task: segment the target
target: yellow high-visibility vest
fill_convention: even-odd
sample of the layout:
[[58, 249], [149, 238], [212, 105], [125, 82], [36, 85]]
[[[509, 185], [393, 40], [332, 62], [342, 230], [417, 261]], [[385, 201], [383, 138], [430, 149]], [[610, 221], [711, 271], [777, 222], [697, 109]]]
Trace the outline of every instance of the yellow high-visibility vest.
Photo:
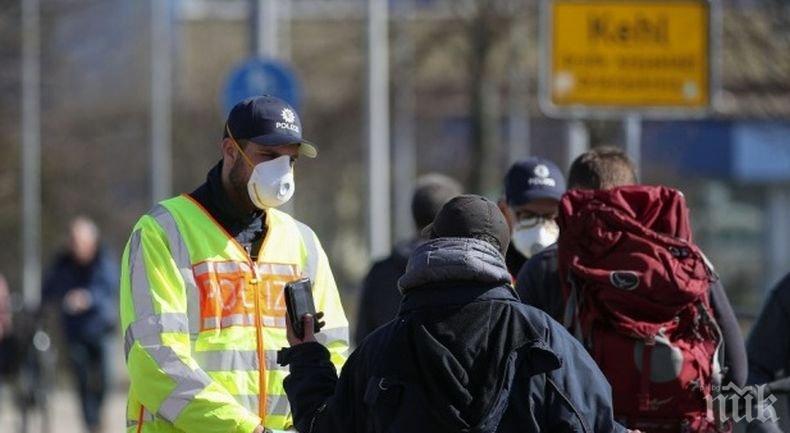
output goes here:
[[162, 202], [137, 222], [124, 252], [122, 265], [120, 307], [130, 385], [127, 409], [127, 432], [251, 433], [259, 423], [270, 429], [284, 430], [292, 427], [290, 408], [282, 383], [289, 370], [276, 364], [276, 351], [287, 346], [283, 289], [287, 282], [306, 276], [311, 279], [317, 311], [324, 311], [326, 325], [316, 337], [327, 346], [338, 369], [343, 365], [348, 347], [348, 324], [326, 255], [312, 230], [285, 213], [272, 209], [265, 211], [266, 233], [256, 262], [252, 261], [244, 249], [191, 197], [183, 195]]

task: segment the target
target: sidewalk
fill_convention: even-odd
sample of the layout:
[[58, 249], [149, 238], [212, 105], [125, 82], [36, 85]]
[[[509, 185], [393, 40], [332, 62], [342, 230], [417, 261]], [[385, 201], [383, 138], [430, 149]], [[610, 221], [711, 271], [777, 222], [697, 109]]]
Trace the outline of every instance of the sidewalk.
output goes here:
[[[35, 413], [32, 417], [28, 433], [48, 433], [52, 432], [65, 433], [84, 433], [84, 429], [79, 410], [79, 403], [77, 393], [70, 389], [64, 388], [56, 390], [50, 401], [50, 432], [43, 432], [40, 413]], [[125, 410], [126, 398], [125, 389], [115, 387], [107, 396], [104, 408], [105, 433], [125, 432]], [[0, 432], [20, 432], [20, 419], [13, 402], [8, 387], [3, 384], [3, 388], [0, 394]]]

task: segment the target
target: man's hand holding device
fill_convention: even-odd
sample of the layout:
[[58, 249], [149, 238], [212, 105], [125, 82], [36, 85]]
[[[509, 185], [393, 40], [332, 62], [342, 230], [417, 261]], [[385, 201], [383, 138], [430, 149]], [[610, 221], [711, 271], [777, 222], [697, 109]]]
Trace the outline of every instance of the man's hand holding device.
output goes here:
[[285, 287], [285, 298], [287, 314], [286, 320], [287, 334], [287, 338], [291, 347], [304, 343], [316, 341], [315, 333], [318, 333], [325, 323], [320, 320], [325, 315], [321, 312], [316, 313], [314, 301], [312, 295], [311, 283], [309, 279], [305, 278], [287, 283]]

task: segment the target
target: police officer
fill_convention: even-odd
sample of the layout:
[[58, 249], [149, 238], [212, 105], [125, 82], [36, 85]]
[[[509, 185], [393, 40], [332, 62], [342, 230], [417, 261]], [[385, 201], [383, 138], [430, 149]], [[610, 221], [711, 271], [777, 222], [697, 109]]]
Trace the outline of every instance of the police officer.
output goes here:
[[555, 219], [557, 215], [559, 202], [566, 189], [565, 179], [561, 171], [553, 161], [544, 158], [532, 157], [514, 163], [507, 172], [504, 181], [504, 198], [498, 203], [500, 209], [505, 216], [511, 231], [512, 242], [506, 253], [506, 264], [511, 275], [515, 278], [527, 259], [556, 242], [559, 232]]
[[320, 337], [330, 350], [333, 363], [340, 368], [348, 345], [348, 325], [327, 258], [313, 230], [277, 208], [294, 196], [294, 166], [300, 156], [317, 157], [316, 146], [302, 139], [300, 118], [292, 107], [276, 97], [264, 96], [242, 100], [229, 113], [220, 145], [222, 159], [209, 171], [206, 182], [191, 193], [162, 201], [136, 223], [122, 259], [121, 312], [130, 385], [127, 409], [128, 432], [227, 432], [248, 433], [291, 428], [290, 408], [281, 384], [288, 371], [276, 364], [276, 350], [287, 345], [283, 293], [285, 283], [305, 276], [311, 279], [317, 308], [326, 313], [326, 325]]

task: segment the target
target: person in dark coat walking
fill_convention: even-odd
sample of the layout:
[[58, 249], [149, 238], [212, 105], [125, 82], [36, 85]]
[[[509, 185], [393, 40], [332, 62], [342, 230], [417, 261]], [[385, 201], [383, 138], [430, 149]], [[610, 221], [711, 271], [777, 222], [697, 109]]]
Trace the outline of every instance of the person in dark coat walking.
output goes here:
[[431, 238], [414, 251], [399, 286], [404, 295], [398, 317], [366, 338], [350, 357], [338, 379], [326, 348], [317, 342], [312, 332], [314, 317], [304, 316], [306, 335], [300, 340], [289, 327], [290, 348], [280, 351], [280, 364], [290, 365], [290, 374], [283, 383], [292, 406], [295, 426], [301, 433], [432, 432], [506, 433], [515, 432], [626, 432], [625, 428], [613, 420], [610, 387], [583, 347], [563, 328], [542, 312], [517, 301], [503, 257], [511, 238], [507, 224], [496, 204], [479, 196], [465, 195], [449, 200], [426, 230]]
[[767, 298], [757, 321], [752, 328], [747, 345], [749, 368], [748, 384], [761, 384], [771, 382], [790, 372], [790, 335], [787, 331], [790, 327], [790, 274], [788, 274], [773, 288]]
[[117, 322], [116, 303], [119, 279], [115, 262], [100, 245], [99, 231], [94, 222], [85, 217], [78, 217], [71, 222], [69, 228], [69, 245], [67, 250], [57, 256], [47, 274], [43, 286], [43, 298], [45, 303], [60, 311], [60, 317], [66, 348], [77, 384], [84, 423], [89, 432], [101, 431], [101, 409], [108, 381], [106, 344]]
[[11, 343], [12, 321], [12, 317], [11, 298], [6, 279], [0, 273], [0, 383], [4, 378], [4, 376], [8, 374], [12, 363], [13, 354], [13, 348]]
[[[759, 385], [771, 382], [788, 376], [790, 369], [790, 335], [788, 331], [790, 327], [790, 274], [788, 274], [774, 287], [767, 298], [760, 314], [750, 333], [747, 345], [749, 371], [747, 383], [751, 385]], [[786, 428], [790, 425], [790, 414], [787, 396], [783, 396], [777, 408], [780, 423]], [[755, 431], [769, 431], [767, 427], [755, 425], [750, 427]]]
[[363, 282], [361, 289], [354, 339], [357, 344], [378, 327], [390, 321], [397, 313], [402, 297], [397, 288], [397, 281], [404, 273], [410, 256], [415, 248], [425, 240], [420, 234], [424, 227], [431, 223], [439, 209], [450, 199], [462, 193], [461, 185], [455, 180], [442, 174], [426, 174], [418, 179], [412, 198], [411, 209], [417, 234], [410, 239], [396, 243], [389, 256], [373, 264]]

